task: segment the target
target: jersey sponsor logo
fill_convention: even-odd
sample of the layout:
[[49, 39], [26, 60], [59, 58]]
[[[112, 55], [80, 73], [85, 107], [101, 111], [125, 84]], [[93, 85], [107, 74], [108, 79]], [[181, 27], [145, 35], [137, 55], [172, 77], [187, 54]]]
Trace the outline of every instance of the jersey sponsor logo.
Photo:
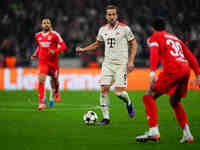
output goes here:
[[108, 38], [107, 41], [108, 46], [109, 44], [109, 48], [113, 48], [116, 43], [116, 39], [114, 38]]
[[51, 43], [52, 42], [40, 42], [40, 45], [43, 47], [49, 47]]
[[52, 36], [48, 36], [48, 40], [51, 40], [52, 38]]
[[38, 40], [42, 40], [41, 36], [40, 38], [39, 36]]

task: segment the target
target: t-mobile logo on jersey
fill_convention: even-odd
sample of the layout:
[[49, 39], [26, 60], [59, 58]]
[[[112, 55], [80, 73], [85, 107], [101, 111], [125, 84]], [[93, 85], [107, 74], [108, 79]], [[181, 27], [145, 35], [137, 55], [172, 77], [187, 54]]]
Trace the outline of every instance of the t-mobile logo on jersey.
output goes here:
[[112, 47], [113, 49], [113, 45], [114, 46], [116, 42], [115, 38], [109, 38], [107, 39], [107, 43], [111, 49]]

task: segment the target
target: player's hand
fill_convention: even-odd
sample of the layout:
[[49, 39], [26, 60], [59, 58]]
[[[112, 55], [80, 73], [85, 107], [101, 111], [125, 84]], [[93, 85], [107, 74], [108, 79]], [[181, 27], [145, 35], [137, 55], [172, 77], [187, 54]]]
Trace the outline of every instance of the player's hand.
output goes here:
[[150, 74], [150, 89], [154, 89], [155, 88], [155, 84], [157, 79], [157, 77], [154, 71], [153, 70]]
[[81, 53], [87, 51], [83, 48], [78, 47], [77, 49], [76, 47], [76, 52], [79, 53]]
[[135, 68], [133, 64], [128, 64], [127, 67], [127, 72], [128, 74], [132, 72], [134, 69]]
[[33, 55], [29, 58], [32, 60], [33, 60], [38, 56], [34, 55]]
[[55, 54], [55, 51], [51, 49], [49, 49], [49, 53], [51, 54]]

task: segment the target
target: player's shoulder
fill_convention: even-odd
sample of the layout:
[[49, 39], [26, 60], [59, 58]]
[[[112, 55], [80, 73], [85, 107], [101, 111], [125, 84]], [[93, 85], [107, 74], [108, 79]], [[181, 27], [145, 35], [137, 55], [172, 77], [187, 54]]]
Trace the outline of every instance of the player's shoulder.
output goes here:
[[177, 36], [167, 32], [163, 35], [166, 39], [172, 39], [177, 41], [181, 41]]
[[154, 33], [149, 37], [149, 41], [154, 40], [158, 40], [164, 37], [167, 32], [156, 32]]
[[51, 30], [50, 33], [54, 35], [60, 36], [60, 35], [57, 31], [53, 30]]
[[109, 25], [107, 24], [102, 25], [99, 29], [99, 31], [102, 31], [108, 28]]
[[35, 37], [37, 37], [41, 35], [42, 34], [41, 30], [40, 32], [35, 33]]
[[120, 22], [118, 22], [118, 25], [122, 27], [128, 27], [128, 25], [124, 23]]

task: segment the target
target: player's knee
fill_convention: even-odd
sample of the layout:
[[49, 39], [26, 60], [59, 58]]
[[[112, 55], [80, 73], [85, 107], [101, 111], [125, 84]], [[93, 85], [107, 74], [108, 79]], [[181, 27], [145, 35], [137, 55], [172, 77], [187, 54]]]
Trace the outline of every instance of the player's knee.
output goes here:
[[116, 96], [120, 97], [123, 96], [125, 91], [116, 91], [114, 92]]
[[102, 86], [101, 91], [101, 95], [104, 96], [108, 94], [110, 87], [108, 86]]
[[40, 83], [44, 83], [45, 79], [45, 76], [43, 75], [39, 75], [39, 78], [38, 79]]

